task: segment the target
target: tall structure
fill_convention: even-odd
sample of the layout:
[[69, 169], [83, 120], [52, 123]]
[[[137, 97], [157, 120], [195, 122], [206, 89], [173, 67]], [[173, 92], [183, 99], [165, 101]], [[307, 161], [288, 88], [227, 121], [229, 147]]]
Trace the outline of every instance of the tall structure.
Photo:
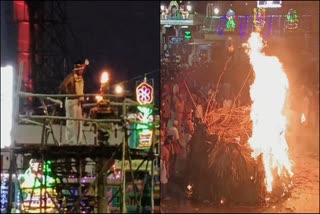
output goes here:
[[66, 3], [61, 1], [14, 1], [14, 13], [18, 26], [18, 64], [23, 62], [24, 66], [23, 83], [25, 90], [37, 93], [51, 93], [55, 92], [58, 85], [65, 75], [69, 61], [66, 43], [66, 18], [65, 7]]

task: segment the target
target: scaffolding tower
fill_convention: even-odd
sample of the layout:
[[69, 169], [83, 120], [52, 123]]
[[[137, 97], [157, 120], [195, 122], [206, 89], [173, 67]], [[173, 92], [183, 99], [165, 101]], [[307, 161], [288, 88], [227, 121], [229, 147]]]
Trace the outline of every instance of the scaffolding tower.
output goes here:
[[[157, 168], [159, 144], [154, 133], [151, 145], [147, 151], [129, 147], [128, 141], [131, 130], [129, 126], [131, 122], [127, 115], [128, 107], [138, 106], [138, 103], [130, 99], [124, 98], [122, 102], [111, 102], [111, 106], [117, 106], [122, 108], [122, 115], [115, 119], [69, 118], [51, 115], [47, 107], [47, 101], [60, 105], [56, 98], [71, 97], [76, 95], [37, 94], [21, 92], [21, 74], [23, 69], [20, 65], [16, 95], [16, 97], [32, 97], [39, 98], [47, 115], [21, 115], [15, 110], [19, 122], [13, 127], [17, 127], [22, 123], [34, 124], [40, 128], [38, 144], [28, 144], [14, 140], [13, 145], [8, 148], [10, 155], [8, 212], [10, 212], [14, 201], [12, 185], [14, 174], [17, 179], [19, 171], [16, 159], [20, 154], [26, 163], [29, 159], [34, 159], [39, 163], [33, 172], [41, 177], [35, 176], [34, 183], [38, 182], [38, 186], [34, 185], [30, 188], [23, 187], [19, 188], [21, 200], [25, 212], [31, 212], [49, 213], [54, 211], [61, 213], [113, 213], [117, 212], [126, 213], [156, 212], [155, 200], [159, 204], [159, 195], [154, 192], [160, 189], [156, 178], [159, 174]], [[81, 120], [92, 125], [89, 131], [94, 133], [94, 142], [88, 145], [61, 145], [62, 120]], [[97, 128], [96, 123], [117, 123], [123, 134], [122, 143], [115, 145], [101, 145], [97, 143]], [[22, 196], [22, 190], [29, 191], [31, 195], [25, 203]], [[118, 179], [110, 179], [110, 175], [114, 175], [116, 171], [120, 173]], [[49, 177], [54, 178], [49, 188], [47, 182]], [[157, 126], [153, 122], [153, 132], [156, 133]], [[49, 160], [52, 168], [45, 167]], [[137, 180], [142, 171], [143, 179]], [[95, 94], [85, 94], [84, 96], [95, 96]], [[92, 168], [91, 172], [86, 171], [87, 167]], [[56, 136], [57, 130], [60, 135], [60, 139]], [[32, 197], [37, 197], [36, 204]], [[115, 95], [105, 95], [111, 98]], [[35, 196], [35, 192], [40, 195]]]
[[54, 0], [56, 1], [26, 1], [29, 7], [31, 48], [30, 46], [31, 57], [32, 79], [34, 88], [33, 92], [38, 93], [40, 92], [50, 94], [57, 92], [55, 88], [64, 77], [69, 70], [68, 65], [70, 65], [70, 55], [67, 44], [67, 36], [69, 31], [73, 35], [67, 24], [66, 7], [66, 2]]

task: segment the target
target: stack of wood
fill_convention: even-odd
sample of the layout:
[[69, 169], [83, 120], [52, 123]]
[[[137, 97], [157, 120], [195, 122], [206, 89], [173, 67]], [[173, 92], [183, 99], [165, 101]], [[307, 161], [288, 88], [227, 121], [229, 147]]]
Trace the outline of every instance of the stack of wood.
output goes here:
[[241, 107], [229, 108], [223, 108], [215, 109], [208, 113], [204, 119], [204, 121], [207, 127], [207, 131], [208, 131], [210, 135], [218, 135], [219, 139], [225, 142], [238, 142], [245, 143], [244, 139], [248, 139], [252, 132], [252, 122], [250, 116], [250, 110], [251, 112], [250, 106], [239, 106]]

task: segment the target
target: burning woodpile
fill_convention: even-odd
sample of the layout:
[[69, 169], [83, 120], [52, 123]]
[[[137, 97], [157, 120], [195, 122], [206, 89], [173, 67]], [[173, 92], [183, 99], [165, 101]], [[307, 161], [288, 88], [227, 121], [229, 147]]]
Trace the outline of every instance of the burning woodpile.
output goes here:
[[209, 134], [219, 136], [219, 139], [226, 142], [238, 142], [244, 144], [251, 134], [252, 132], [252, 122], [250, 118], [250, 112], [251, 110], [249, 106], [241, 106], [233, 109], [223, 108], [216, 109], [208, 113], [204, 121], [207, 127]]
[[[209, 100], [208, 108], [203, 119], [203, 125], [197, 128], [190, 142], [191, 148], [190, 162], [191, 166], [190, 179], [187, 190], [187, 194], [189, 198], [204, 200], [209, 200], [221, 205], [230, 203], [251, 204], [272, 203], [289, 195], [289, 190], [292, 186], [291, 179], [293, 175], [291, 161], [289, 160], [288, 147], [286, 140], [286, 117], [282, 114], [288, 88], [288, 80], [277, 57], [265, 56], [261, 51], [263, 46], [262, 39], [258, 33], [253, 33], [248, 41], [248, 53], [255, 79], [250, 88], [250, 94], [252, 102], [251, 106], [234, 107], [235, 99], [231, 107], [217, 108], [213, 107], [208, 112], [216, 94], [214, 93]], [[222, 72], [218, 82], [219, 83], [224, 72]]]

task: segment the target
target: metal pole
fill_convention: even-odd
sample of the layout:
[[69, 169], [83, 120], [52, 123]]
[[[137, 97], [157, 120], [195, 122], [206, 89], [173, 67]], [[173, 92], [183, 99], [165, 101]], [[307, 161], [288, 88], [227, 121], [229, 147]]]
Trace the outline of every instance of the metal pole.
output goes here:
[[98, 170], [98, 186], [98, 213], [108, 213], [108, 209], [109, 203], [108, 205], [108, 200], [106, 197], [105, 178], [105, 176], [103, 172], [104, 171], [104, 167], [107, 163], [109, 161], [104, 158], [100, 158], [98, 161], [99, 165]]
[[126, 121], [125, 122], [126, 114], [126, 100], [125, 98], [123, 105], [122, 113], [124, 118], [123, 119], [123, 123], [125, 134], [124, 143], [123, 141], [122, 150], [122, 167], [121, 165], [122, 171], [122, 186], [121, 184], [122, 192], [121, 209], [121, 213], [125, 213], [127, 212], [126, 201], [126, 180], [125, 182], [126, 177], [125, 160], [126, 152], [126, 148], [128, 141], [128, 137]]
[[77, 161], [78, 174], [78, 178], [79, 186], [78, 191], [79, 201], [78, 210], [77, 208], [78, 213], [81, 213], [81, 207], [82, 191], [82, 182], [81, 184], [82, 178], [82, 161], [80, 157]]

